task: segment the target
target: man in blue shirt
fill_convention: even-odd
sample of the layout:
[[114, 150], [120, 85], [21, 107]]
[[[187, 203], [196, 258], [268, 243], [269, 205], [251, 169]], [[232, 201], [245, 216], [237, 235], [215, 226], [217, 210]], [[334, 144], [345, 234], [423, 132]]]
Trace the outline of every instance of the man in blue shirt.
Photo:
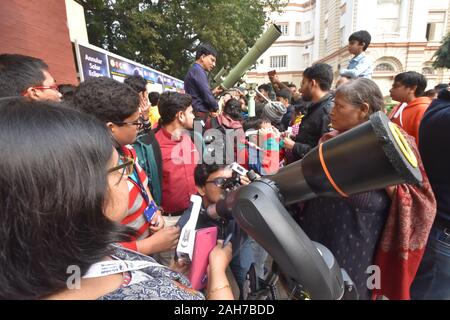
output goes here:
[[209, 84], [207, 72], [211, 72], [216, 64], [217, 51], [209, 45], [203, 44], [197, 49], [196, 56], [196, 61], [187, 74], [184, 81], [186, 93], [192, 96], [192, 107], [197, 118], [200, 118], [205, 121], [210, 116], [216, 118], [219, 107], [217, 102], [214, 96], [220, 93], [222, 90], [218, 87], [211, 91]]
[[371, 35], [366, 31], [362, 30], [354, 33], [349, 37], [349, 44], [348, 49], [350, 53], [354, 55], [353, 59], [351, 59], [348, 68], [340, 70], [340, 75], [353, 78], [357, 78], [359, 77], [371, 79], [373, 72], [372, 62], [364, 53], [370, 45], [371, 41]]

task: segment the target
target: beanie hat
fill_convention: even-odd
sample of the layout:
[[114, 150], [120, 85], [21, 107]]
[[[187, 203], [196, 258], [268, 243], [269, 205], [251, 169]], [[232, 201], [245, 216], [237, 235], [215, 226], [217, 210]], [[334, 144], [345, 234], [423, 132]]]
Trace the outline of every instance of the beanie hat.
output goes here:
[[263, 111], [262, 115], [267, 118], [274, 124], [278, 124], [281, 122], [283, 115], [287, 112], [287, 108], [280, 102], [271, 102], [267, 104], [266, 104], [263, 110]]

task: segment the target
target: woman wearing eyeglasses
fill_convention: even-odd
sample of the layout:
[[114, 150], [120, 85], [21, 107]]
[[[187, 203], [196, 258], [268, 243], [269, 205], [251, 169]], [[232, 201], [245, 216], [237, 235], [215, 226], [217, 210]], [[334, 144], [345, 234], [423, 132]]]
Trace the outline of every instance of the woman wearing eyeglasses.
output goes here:
[[[181, 274], [156, 263], [152, 258], [115, 245], [118, 241], [127, 241], [136, 231], [111, 220], [119, 220], [128, 214], [128, 205], [120, 199], [128, 190], [126, 173], [122, 170], [129, 165], [121, 163], [118, 152], [112, 147], [110, 134], [99, 121], [82, 113], [46, 102], [28, 102], [20, 98], [12, 98], [0, 101], [0, 147], [2, 151], [0, 165], [0, 240], [0, 299], [205, 299], [202, 294], [190, 288], [188, 280]], [[210, 254], [209, 293], [210, 299], [228, 299], [232, 297], [225, 271], [231, 257], [231, 247], [222, 248], [219, 244]]]

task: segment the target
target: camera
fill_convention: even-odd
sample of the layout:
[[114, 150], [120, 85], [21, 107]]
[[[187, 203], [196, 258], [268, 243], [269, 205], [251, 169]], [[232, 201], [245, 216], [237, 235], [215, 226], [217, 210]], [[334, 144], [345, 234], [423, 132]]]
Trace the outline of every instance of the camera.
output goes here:
[[228, 192], [235, 190], [241, 186], [241, 176], [242, 176], [246, 175], [248, 171], [237, 163], [232, 164], [227, 167], [232, 171], [232, 175], [231, 177], [226, 179], [221, 188]]
[[245, 176], [251, 181], [253, 181], [257, 179], [257, 177], [256, 173], [252, 170], [249, 171], [237, 163], [232, 163], [229, 167], [232, 171], [232, 177], [228, 178], [223, 185], [222, 188], [228, 192], [228, 191], [232, 191], [237, 189], [238, 188], [242, 185], [241, 180], [241, 176]]

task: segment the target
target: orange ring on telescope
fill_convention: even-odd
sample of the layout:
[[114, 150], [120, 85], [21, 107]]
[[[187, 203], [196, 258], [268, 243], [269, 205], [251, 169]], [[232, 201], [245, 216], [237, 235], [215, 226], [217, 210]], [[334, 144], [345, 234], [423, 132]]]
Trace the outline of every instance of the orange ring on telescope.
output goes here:
[[343, 197], [349, 198], [349, 195], [342, 191], [339, 187], [335, 182], [330, 173], [326, 165], [323, 155], [323, 144], [322, 142], [319, 146], [319, 156], [322, 167], [325, 173], [327, 178], [335, 190]]

